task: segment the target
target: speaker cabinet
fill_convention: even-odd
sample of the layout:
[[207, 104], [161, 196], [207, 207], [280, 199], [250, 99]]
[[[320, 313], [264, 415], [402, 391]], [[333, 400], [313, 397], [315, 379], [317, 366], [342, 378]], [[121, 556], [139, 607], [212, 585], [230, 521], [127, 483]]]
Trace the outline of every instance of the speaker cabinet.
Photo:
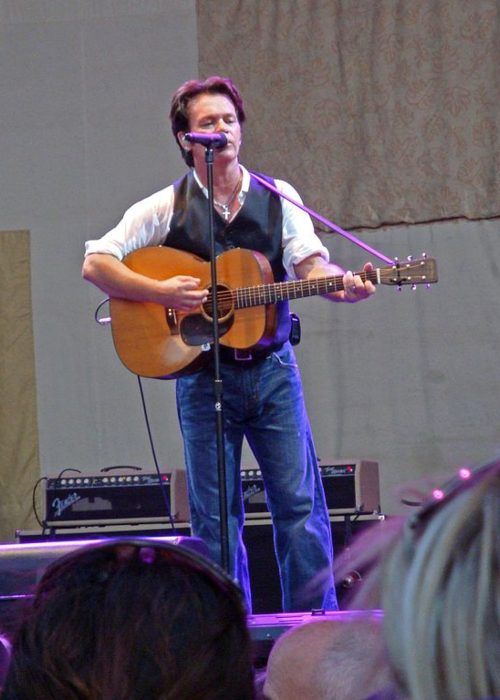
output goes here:
[[[257, 614], [279, 612], [282, 608], [279, 575], [274, 549], [272, 526], [270, 519], [255, 518], [246, 518], [244, 529], [244, 539], [248, 555], [253, 602], [253, 612]], [[366, 528], [375, 526], [384, 520], [385, 516], [380, 513], [370, 515], [360, 515], [330, 516], [330, 521], [335, 553], [336, 557], [349, 543], [350, 537], [357, 534]], [[348, 592], [342, 582], [336, 582], [337, 595], [340, 604]]]

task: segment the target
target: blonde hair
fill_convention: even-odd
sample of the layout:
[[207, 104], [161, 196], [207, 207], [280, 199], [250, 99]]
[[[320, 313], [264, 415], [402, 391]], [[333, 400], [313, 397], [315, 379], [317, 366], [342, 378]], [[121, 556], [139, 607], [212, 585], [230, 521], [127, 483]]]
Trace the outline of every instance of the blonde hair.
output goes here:
[[499, 500], [500, 478], [500, 460], [480, 469], [459, 485], [456, 479], [451, 485], [451, 493], [440, 502], [432, 501], [407, 522], [402, 534], [388, 554], [382, 570], [382, 603], [384, 610], [384, 632], [390, 658], [401, 686], [412, 700], [467, 700], [500, 696], [500, 667], [498, 663], [497, 646], [499, 634], [499, 580], [500, 541], [498, 537], [500, 518]]

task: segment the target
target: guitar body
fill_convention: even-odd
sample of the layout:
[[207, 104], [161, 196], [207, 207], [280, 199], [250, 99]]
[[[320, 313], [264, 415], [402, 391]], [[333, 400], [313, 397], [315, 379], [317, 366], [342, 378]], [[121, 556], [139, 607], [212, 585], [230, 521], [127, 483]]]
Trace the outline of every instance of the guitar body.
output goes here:
[[[204, 344], [212, 342], [211, 298], [195, 313], [179, 312], [154, 303], [137, 302], [119, 298], [110, 298], [110, 306], [113, 341], [120, 360], [130, 371], [141, 376], [168, 379], [195, 371], [205, 363]], [[225, 294], [242, 287], [274, 283], [269, 261], [262, 255], [254, 251], [242, 249], [232, 249], [221, 254], [216, 261], [218, 292], [220, 343], [231, 348], [244, 349], [266, 347], [271, 341], [276, 328], [277, 318], [274, 304], [236, 308], [232, 302], [233, 294]], [[123, 262], [131, 270], [154, 279], [165, 279], [181, 274], [200, 278], [202, 287], [211, 289], [210, 263], [186, 252], [162, 246], [138, 249], [127, 256]]]

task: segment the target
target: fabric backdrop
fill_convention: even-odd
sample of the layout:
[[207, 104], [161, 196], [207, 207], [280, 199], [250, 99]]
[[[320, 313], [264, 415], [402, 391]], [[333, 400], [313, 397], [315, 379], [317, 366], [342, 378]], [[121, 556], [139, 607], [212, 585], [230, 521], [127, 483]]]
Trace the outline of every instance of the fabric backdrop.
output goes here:
[[459, 217], [482, 218], [500, 214], [499, 151], [497, 147], [499, 119], [498, 69], [500, 65], [500, 4], [495, 0], [418, 0], [272, 0], [197, 0], [200, 68], [202, 78], [218, 72], [232, 77], [243, 93], [251, 123], [243, 153], [247, 164], [289, 180], [296, 185], [308, 204], [344, 227], [376, 227], [386, 223], [414, 223]]
[[18, 528], [33, 526], [35, 519], [32, 510], [32, 496], [33, 488], [40, 475], [38, 452], [38, 434], [36, 404], [36, 391], [31, 300], [30, 267], [30, 233], [26, 231], [1, 231], [0, 236], [0, 383], [2, 389], [0, 393], [0, 540], [12, 538], [13, 522]]

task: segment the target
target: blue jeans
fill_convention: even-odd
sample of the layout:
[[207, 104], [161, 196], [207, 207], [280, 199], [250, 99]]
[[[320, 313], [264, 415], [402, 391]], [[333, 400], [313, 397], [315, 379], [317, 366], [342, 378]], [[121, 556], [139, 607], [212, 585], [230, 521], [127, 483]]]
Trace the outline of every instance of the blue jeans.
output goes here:
[[[274, 541], [280, 575], [284, 611], [307, 611], [314, 608], [337, 609], [332, 570], [333, 554], [330, 525], [312, 437], [304, 402], [300, 373], [291, 347], [287, 342], [281, 349], [253, 366], [237, 366], [222, 362], [224, 441], [228, 511], [229, 569], [242, 588], [251, 612], [251, 598], [247, 556], [242, 537], [244, 513], [240, 474], [242, 443], [245, 436], [261, 470], [269, 509], [273, 519]], [[177, 380], [177, 406], [184, 443], [192, 528], [193, 534], [205, 540], [213, 560], [220, 562], [219, 497], [217, 466], [216, 422], [214, 406], [213, 370], [206, 369]]]

